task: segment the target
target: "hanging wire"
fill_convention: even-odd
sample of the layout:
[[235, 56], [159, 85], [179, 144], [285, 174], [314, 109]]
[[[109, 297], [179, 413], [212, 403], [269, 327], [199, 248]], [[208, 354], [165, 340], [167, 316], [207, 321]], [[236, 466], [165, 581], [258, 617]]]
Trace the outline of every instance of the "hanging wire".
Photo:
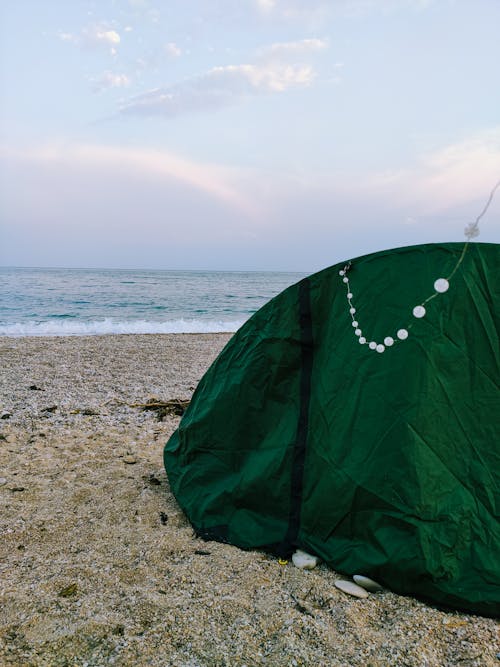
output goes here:
[[485, 205], [481, 213], [476, 219], [474, 223], [469, 223], [465, 229], [465, 235], [469, 240], [479, 235], [479, 231], [478, 226], [481, 219], [487, 211], [492, 201], [497, 190], [500, 186], [500, 179], [493, 188]]

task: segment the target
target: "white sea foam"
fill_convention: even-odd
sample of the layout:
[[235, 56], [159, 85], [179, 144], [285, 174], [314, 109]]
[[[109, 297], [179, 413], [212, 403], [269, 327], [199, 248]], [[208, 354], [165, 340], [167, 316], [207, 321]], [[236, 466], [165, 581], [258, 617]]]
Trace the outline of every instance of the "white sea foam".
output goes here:
[[41, 322], [31, 321], [10, 324], [0, 325], [0, 336], [20, 337], [25, 336], [63, 336], [86, 335], [125, 334], [155, 334], [178, 333], [205, 333], [234, 332], [243, 324], [245, 320], [233, 320], [229, 321], [217, 320], [183, 319], [160, 321], [135, 320], [131, 321], [116, 321], [110, 318], [101, 320], [87, 321], [54, 320]]

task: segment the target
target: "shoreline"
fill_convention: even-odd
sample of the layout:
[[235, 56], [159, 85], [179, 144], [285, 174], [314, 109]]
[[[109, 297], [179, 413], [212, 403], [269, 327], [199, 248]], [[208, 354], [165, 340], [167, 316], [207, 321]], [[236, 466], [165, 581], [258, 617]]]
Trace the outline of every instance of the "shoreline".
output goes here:
[[387, 591], [362, 600], [348, 597], [333, 586], [338, 574], [322, 565], [308, 573], [262, 553], [197, 539], [171, 493], [162, 460], [163, 446], [181, 418], [172, 412], [159, 421], [157, 412], [140, 408], [150, 399], [189, 400], [197, 383], [232, 334], [109, 334], [84, 336], [0, 337], [0, 664], [25, 666], [142, 665], [186, 667], [262, 665], [273, 667], [306, 665], [386, 667], [392, 665], [441, 667], [445, 665], [488, 666], [498, 665], [499, 627], [494, 619], [435, 609], [419, 601]]

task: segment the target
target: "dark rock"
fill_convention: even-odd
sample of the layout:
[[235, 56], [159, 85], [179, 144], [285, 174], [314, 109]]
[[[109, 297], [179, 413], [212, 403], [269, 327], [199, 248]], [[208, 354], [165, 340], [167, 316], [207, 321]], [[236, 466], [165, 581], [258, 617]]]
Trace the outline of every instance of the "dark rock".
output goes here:
[[161, 485], [161, 481], [153, 474], [150, 474], [148, 480], [148, 481], [151, 485], [156, 486]]

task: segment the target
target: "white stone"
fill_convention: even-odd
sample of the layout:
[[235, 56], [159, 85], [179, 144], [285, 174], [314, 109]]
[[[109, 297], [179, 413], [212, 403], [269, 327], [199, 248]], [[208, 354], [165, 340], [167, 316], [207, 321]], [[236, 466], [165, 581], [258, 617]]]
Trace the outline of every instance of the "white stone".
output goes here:
[[354, 582], [366, 590], [373, 593], [379, 592], [383, 590], [382, 586], [373, 580], [363, 575], [353, 575]]
[[0, 477], [0, 486], [2, 486], [6, 484], [7, 483], [7, 479], [3, 477]]
[[370, 595], [367, 590], [353, 582], [345, 580], [336, 580], [334, 583], [335, 587], [343, 592], [355, 597], [362, 599], [366, 598]]
[[434, 288], [438, 293], [442, 293], [446, 292], [449, 288], [449, 281], [443, 278], [439, 278], [441, 279], [436, 280], [434, 284]]
[[400, 340], [404, 340], [408, 338], [408, 331], [405, 329], [401, 329], [397, 331], [397, 336]]
[[318, 557], [301, 550], [296, 550], [292, 557], [292, 561], [294, 565], [300, 569], [310, 570], [315, 568], [319, 564], [320, 560]]
[[419, 318], [421, 318], [425, 316], [426, 312], [426, 310], [424, 306], [418, 305], [413, 309], [413, 313], [414, 317]]

